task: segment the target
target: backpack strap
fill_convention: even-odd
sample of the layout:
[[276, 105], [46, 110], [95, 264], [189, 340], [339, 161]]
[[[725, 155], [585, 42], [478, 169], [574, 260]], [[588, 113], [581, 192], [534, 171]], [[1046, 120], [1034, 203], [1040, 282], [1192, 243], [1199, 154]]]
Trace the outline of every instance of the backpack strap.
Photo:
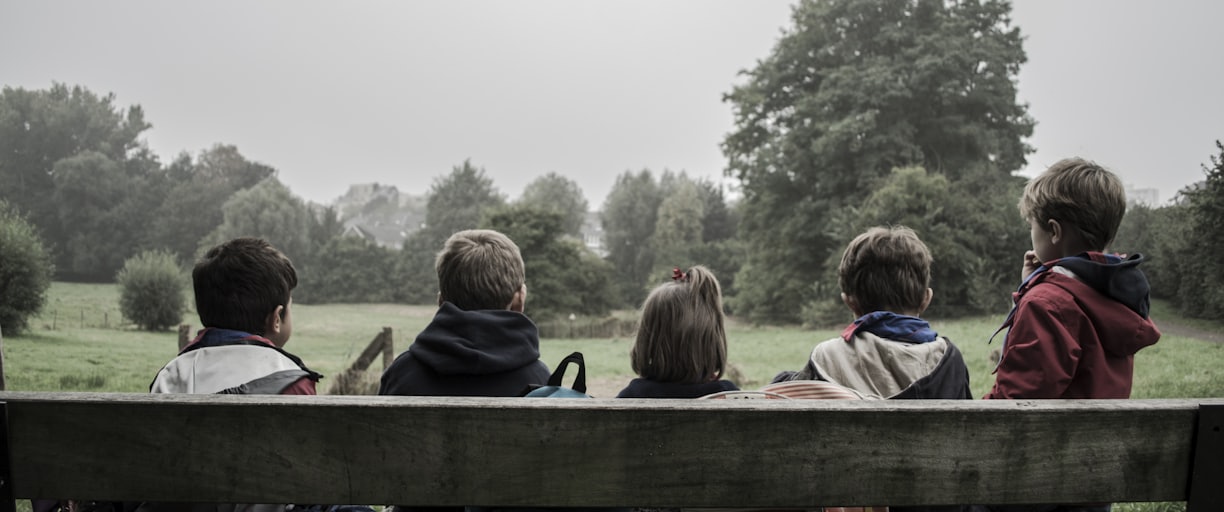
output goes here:
[[586, 384], [585, 365], [583, 354], [580, 352], [573, 352], [562, 360], [556, 369], [549, 378], [547, 385], [561, 387], [568, 364], [573, 364], [577, 366], [578, 372], [571, 389], [585, 394], [587, 388]]

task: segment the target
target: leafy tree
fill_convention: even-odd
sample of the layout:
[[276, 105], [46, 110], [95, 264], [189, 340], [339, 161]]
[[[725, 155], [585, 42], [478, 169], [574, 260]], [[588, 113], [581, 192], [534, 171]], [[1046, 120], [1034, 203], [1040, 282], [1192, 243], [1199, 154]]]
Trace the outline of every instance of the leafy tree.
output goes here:
[[295, 299], [301, 296], [303, 302], [318, 303], [356, 303], [391, 302], [395, 300], [396, 288], [388, 282], [388, 276], [393, 273], [397, 254], [365, 238], [349, 236], [337, 236], [324, 244], [317, 255], [312, 258], [309, 279], [304, 276], [301, 289], [295, 292]]
[[145, 243], [146, 247], [166, 248], [186, 261], [194, 259], [198, 248], [204, 243], [203, 239], [218, 228], [225, 221], [223, 206], [240, 191], [248, 189], [275, 175], [275, 170], [268, 166], [247, 160], [235, 146], [216, 145], [200, 154], [195, 161], [186, 153], [180, 155], [162, 171], [163, 189], [155, 209], [156, 215], [147, 230], [153, 243]]
[[607, 258], [615, 270], [617, 281], [620, 285], [619, 306], [637, 306], [645, 296], [647, 280], [655, 263], [655, 251], [652, 238], [657, 222], [657, 213], [662, 200], [662, 191], [649, 170], [643, 170], [635, 174], [628, 171], [621, 174], [605, 200], [601, 214], [605, 245], [608, 251]]
[[1179, 264], [1182, 279], [1178, 287], [1177, 305], [1189, 316], [1218, 319], [1224, 317], [1224, 265], [1219, 256], [1224, 250], [1224, 236], [1218, 227], [1224, 224], [1224, 145], [1217, 140], [1216, 145], [1220, 152], [1219, 156], [1210, 156], [1211, 166], [1202, 166], [1206, 179], [1197, 186], [1187, 188], [1182, 193], [1189, 202], [1189, 232], [1193, 241], [1185, 245], [1185, 251], [1177, 255], [1181, 260]]
[[243, 236], [263, 238], [295, 261], [306, 258], [311, 248], [311, 234], [314, 217], [305, 203], [274, 177], [270, 177], [251, 188], [236, 193], [222, 205], [224, 221], [204, 240], [197, 252], [202, 253], [214, 246], [231, 239]]
[[[1176, 204], [1157, 208], [1153, 208], [1140, 204], [1130, 204], [1110, 250], [1126, 254], [1137, 253], [1144, 254], [1145, 260], [1142, 269], [1151, 284], [1151, 296], [1169, 300], [1180, 308], [1184, 306], [1186, 301], [1197, 302], [1195, 289], [1202, 284], [1197, 282], [1199, 275], [1191, 274], [1185, 267], [1197, 238], [1193, 233], [1192, 213], [1188, 204]], [[1188, 287], [1182, 292], [1183, 280]]]
[[452, 234], [459, 231], [478, 227], [487, 212], [505, 205], [505, 198], [495, 187], [491, 178], [487, 177], [484, 169], [473, 166], [468, 159], [462, 165], [453, 167], [451, 174], [435, 179], [428, 195], [426, 221], [426, 228], [439, 247]]
[[138, 137], [149, 127], [139, 106], [129, 107], [125, 113], [113, 106], [114, 95], [100, 97], [84, 88], [55, 84], [47, 90], [4, 89], [0, 96], [0, 197], [28, 215], [28, 220], [38, 228], [54, 255], [61, 278], [109, 281], [127, 256], [139, 250], [149, 216], [149, 188], [144, 175], [159, 168], [155, 157]]
[[397, 265], [397, 281], [403, 284], [398, 299], [411, 303], [424, 304], [436, 302], [438, 289], [434, 263], [437, 252], [441, 250], [444, 242], [455, 232], [479, 227], [483, 218], [488, 213], [504, 205], [505, 199], [497, 190], [482, 168], [475, 167], [466, 159], [462, 165], [453, 167], [451, 173], [435, 179], [428, 194], [425, 226], [408, 237], [404, 242], [400, 260]]
[[1018, 213], [1013, 198], [1018, 198], [1023, 184], [1019, 178], [981, 174], [974, 178], [951, 182], [945, 175], [929, 173], [921, 167], [896, 169], [873, 187], [873, 191], [860, 205], [843, 210], [835, 216], [832, 231], [842, 242], [841, 249], [830, 254], [823, 277], [812, 289], [816, 297], [805, 308], [804, 321], [817, 324], [830, 324], [845, 320], [848, 314], [841, 303], [838, 274], [841, 252], [849, 241], [870, 227], [882, 225], [904, 225], [914, 230], [928, 247], [933, 257], [931, 285], [935, 292], [928, 314], [943, 317], [1006, 311], [1009, 306], [1010, 292], [1018, 283], [1015, 276], [1019, 268], [1020, 257], [1029, 246], [1027, 230]]
[[45, 303], [47, 290], [50, 286], [53, 269], [51, 258], [34, 228], [15, 208], [0, 199], [0, 263], [0, 302], [0, 327], [5, 335], [16, 335], [27, 329], [29, 317], [39, 312]]
[[56, 245], [62, 243], [60, 226], [56, 218], [57, 204], [51, 200], [55, 190], [54, 167], [61, 160], [92, 151], [114, 162], [123, 162], [130, 153], [142, 157], [148, 154], [137, 151], [144, 145], [137, 137], [150, 126], [144, 119], [141, 106], [131, 106], [123, 113], [114, 104], [114, 94], [100, 97], [83, 87], [54, 83], [50, 89], [39, 90], [5, 87], [0, 94], [0, 197], [28, 216], [28, 220], [53, 238], [47, 240]]
[[173, 254], [165, 251], [145, 251], [127, 260], [115, 278], [120, 288], [120, 309], [123, 315], [143, 329], [151, 331], [164, 330], [181, 322], [185, 304], [185, 291], [186, 276]]
[[948, 3], [928, 0], [830, 0], [800, 2], [792, 12], [793, 26], [786, 30], [770, 54], [745, 74], [748, 80], [724, 97], [733, 107], [736, 127], [723, 141], [729, 173], [742, 182], [742, 232], [748, 252], [740, 274], [739, 309], [755, 321], [798, 321], [799, 306], [810, 299], [827, 260], [842, 242], [825, 229], [835, 213], [856, 204], [869, 194], [871, 184], [894, 168], [918, 165], [956, 181], [972, 172], [1007, 174], [1022, 167], [1030, 149], [1023, 141], [1034, 127], [1025, 106], [1015, 102], [1015, 78], [1025, 58], [1020, 31], [1009, 24], [1009, 5], [1002, 1]]
[[656, 258], [662, 266], [669, 268], [676, 266], [688, 267], [691, 263], [692, 250], [702, 245], [704, 210], [705, 206], [696, 184], [685, 177], [674, 182], [661, 201], [657, 211], [653, 245], [656, 249]]
[[565, 316], [572, 313], [588, 315], [604, 315], [609, 310], [612, 300], [611, 266], [588, 254], [585, 248], [575, 240], [562, 237], [564, 220], [561, 214], [526, 204], [521, 203], [492, 213], [487, 223], [488, 228], [499, 231], [511, 238], [519, 248], [523, 257], [528, 284], [528, 298], [525, 314], [538, 321]]
[[563, 222], [563, 232], [572, 236], [581, 237], [589, 205], [581, 189], [576, 182], [555, 172], [551, 172], [534, 180], [526, 186], [521, 197], [518, 202], [524, 205], [555, 212], [560, 214]]

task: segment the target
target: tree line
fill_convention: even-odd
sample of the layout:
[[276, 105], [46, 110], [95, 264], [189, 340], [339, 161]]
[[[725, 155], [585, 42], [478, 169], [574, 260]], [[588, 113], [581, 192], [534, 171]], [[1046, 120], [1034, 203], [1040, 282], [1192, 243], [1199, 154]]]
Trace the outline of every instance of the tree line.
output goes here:
[[[1017, 75], [1026, 58], [1019, 29], [1011, 25], [1006, 1], [948, 2], [925, 0], [799, 1], [772, 51], [747, 70], [722, 98], [734, 113], [734, 124], [722, 141], [727, 176], [737, 183], [733, 200], [719, 184], [668, 170], [624, 170], [599, 208], [605, 256], [595, 255], [582, 244], [580, 228], [590, 206], [574, 181], [554, 172], [535, 179], [515, 201], [498, 191], [483, 169], [467, 160], [435, 178], [428, 193], [425, 223], [394, 250], [358, 237], [346, 237], [336, 211], [305, 203], [277, 180], [275, 168], [245, 159], [234, 146], [220, 145], [161, 164], [139, 137], [149, 126], [139, 105], [120, 109], [112, 97], [57, 83], [47, 90], [4, 89], [0, 97], [0, 201], [7, 203], [3, 219], [24, 219], [46, 246], [39, 261], [52, 262], [56, 279], [110, 281], [134, 255], [157, 250], [185, 266], [205, 247], [237, 235], [264, 236], [292, 257], [303, 275], [296, 302], [433, 302], [436, 298], [433, 257], [447, 236], [460, 229], [480, 227], [502, 230], [519, 243], [528, 269], [528, 313], [540, 320], [571, 314], [602, 315], [613, 309], [636, 307], [650, 287], [667, 278], [672, 267], [705, 263], [722, 279], [730, 313], [752, 322], [830, 324], [849, 319], [838, 299], [836, 268], [844, 244], [869, 226], [898, 223], [915, 229], [934, 253], [932, 316], [950, 316], [1007, 311], [1020, 256], [1031, 242], [1015, 206], [1025, 179], [1016, 176], [1032, 149], [1025, 143], [1036, 123], [1016, 97]], [[1162, 208], [1132, 207], [1115, 246], [1147, 253], [1154, 295], [1181, 300], [1190, 314], [1219, 315], [1224, 309], [1224, 287], [1202, 285], [1223, 280], [1224, 264], [1214, 264], [1220, 221], [1220, 162], [1213, 156], [1204, 186], [1183, 192], [1181, 204]]]

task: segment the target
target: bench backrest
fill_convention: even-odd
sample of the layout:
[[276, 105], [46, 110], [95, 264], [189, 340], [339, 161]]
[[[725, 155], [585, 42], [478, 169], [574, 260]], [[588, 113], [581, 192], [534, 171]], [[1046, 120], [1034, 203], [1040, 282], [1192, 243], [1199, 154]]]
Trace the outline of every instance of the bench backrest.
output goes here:
[[446, 505], [732, 507], [770, 508], [845, 505], [903, 505], [1190, 500], [1191, 510], [1224, 510], [1224, 400], [1031, 401], [609, 400], [324, 396], [312, 397], [0, 392], [6, 435], [0, 498], [66, 497], [118, 500]]

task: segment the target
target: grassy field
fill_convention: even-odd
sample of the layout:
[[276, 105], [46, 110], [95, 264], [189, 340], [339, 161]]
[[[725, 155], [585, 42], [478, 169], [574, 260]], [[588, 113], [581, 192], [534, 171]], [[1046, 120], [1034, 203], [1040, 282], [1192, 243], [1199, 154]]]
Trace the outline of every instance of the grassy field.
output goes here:
[[[177, 352], [177, 332], [143, 332], [121, 322], [118, 310], [118, 290], [114, 285], [53, 283], [45, 311], [31, 321], [31, 330], [20, 337], [6, 336], [3, 340], [5, 377], [8, 390], [146, 392], [153, 375]], [[385, 305], [294, 305], [294, 334], [286, 348], [325, 375], [334, 376], [346, 369], [383, 327], [393, 328], [396, 353], [402, 352], [433, 315], [434, 307]], [[1152, 316], [1158, 325], [1176, 325], [1199, 336], [1173, 335], [1167, 330], [1159, 343], [1140, 352], [1136, 359], [1133, 398], [1181, 398], [1224, 397], [1224, 342], [1202, 340], [1224, 333], [1224, 323], [1183, 319], [1164, 303], [1155, 303]], [[766, 384], [779, 371], [800, 369], [813, 345], [838, 335], [835, 329], [811, 331], [795, 328], [747, 326], [733, 321], [728, 328], [729, 360], [741, 387], [748, 389]], [[633, 378], [628, 355], [633, 340], [629, 337], [612, 339], [546, 339], [541, 342], [542, 359], [552, 366], [570, 352], [581, 351], [585, 355], [590, 393], [598, 397], [612, 397]], [[1003, 319], [1003, 312], [994, 316], [931, 322], [934, 328], [961, 348], [971, 373], [971, 386], [975, 396], [986, 394], [994, 380], [989, 352], [1000, 343], [985, 343]], [[1183, 510], [1182, 504], [1120, 504], [1113, 509], [1119, 512]], [[183, 318], [199, 329], [194, 311], [188, 311]], [[376, 361], [369, 378], [376, 379], [381, 365]], [[334, 379], [325, 379], [319, 389], [325, 393]]]
[[[155, 373], [177, 350], [177, 332], [145, 332], [121, 323], [117, 309], [118, 290], [114, 285], [53, 283], [45, 311], [31, 321], [32, 330], [21, 337], [4, 338], [6, 384], [9, 390], [74, 390], [144, 392]], [[433, 315], [433, 307], [379, 304], [375, 305], [294, 305], [294, 335], [287, 347], [324, 375], [336, 375], [347, 367], [384, 326], [393, 328], [396, 353], [402, 352]], [[1224, 344], [1166, 333], [1158, 344], [1143, 350], [1137, 357], [1133, 398], [1177, 398], [1224, 397]], [[814, 343], [837, 336], [835, 329], [811, 331], [796, 328], [754, 327], [733, 322], [729, 327], [729, 359], [741, 388], [755, 388], [767, 383], [778, 371], [800, 369]], [[628, 355], [633, 340], [627, 337], [610, 339], [546, 339], [541, 342], [542, 359], [552, 365], [574, 350], [585, 354], [591, 391], [597, 397], [611, 397], [632, 378]], [[1001, 315], [944, 321], [931, 320], [934, 328], [959, 346], [971, 371], [971, 386], [976, 397], [988, 392], [993, 380], [990, 352], [1000, 342], [985, 343], [1003, 319]], [[1159, 326], [1165, 322], [1191, 326], [1198, 331], [1224, 333], [1224, 324], [1178, 318], [1164, 303], [1155, 304], [1153, 317]], [[198, 323], [193, 311], [186, 313], [185, 321]], [[320, 390], [327, 391], [329, 381], [325, 379]]]

